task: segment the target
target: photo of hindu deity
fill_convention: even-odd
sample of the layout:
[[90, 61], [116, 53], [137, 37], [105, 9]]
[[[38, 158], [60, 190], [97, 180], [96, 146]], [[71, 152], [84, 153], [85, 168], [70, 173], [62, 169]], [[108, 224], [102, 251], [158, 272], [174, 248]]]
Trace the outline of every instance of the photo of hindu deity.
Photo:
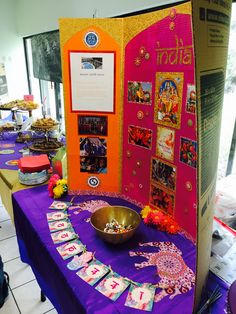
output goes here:
[[134, 145], [142, 147], [149, 149], [151, 149], [152, 141], [152, 130], [134, 126], [133, 125], [129, 125], [128, 128], [128, 143]]
[[186, 112], [194, 114], [196, 113], [196, 92], [195, 85], [188, 84], [187, 87], [187, 95], [186, 108]]
[[151, 179], [157, 183], [158, 183], [166, 188], [171, 190], [174, 191], [176, 186], [176, 167], [173, 166], [164, 162], [159, 159], [155, 158], [152, 158], [151, 163]]
[[90, 116], [78, 115], [78, 133], [81, 135], [96, 135], [107, 136], [107, 130], [108, 126], [107, 119], [108, 121], [107, 116]]
[[81, 156], [80, 159], [80, 170], [81, 172], [96, 173], [107, 173], [107, 158], [105, 157], [96, 157], [86, 156], [88, 157]]
[[106, 139], [104, 139], [93, 137], [95, 138], [80, 138], [80, 156], [106, 156], [107, 154], [107, 148]]
[[173, 215], [174, 209], [174, 201], [175, 203], [174, 195], [170, 193], [165, 191], [165, 190], [158, 186], [156, 186], [151, 184], [150, 191], [150, 204], [151, 204], [155, 207], [163, 211], [168, 214]]
[[180, 161], [192, 167], [196, 168], [197, 164], [197, 144], [195, 141], [185, 138], [181, 137], [180, 150]]
[[170, 161], [173, 161], [174, 157], [174, 151], [175, 135], [175, 131], [171, 129], [164, 127], [158, 126], [157, 129], [157, 135], [156, 154], [157, 156]]
[[102, 69], [103, 63], [103, 58], [99, 57], [82, 57], [81, 60], [81, 69]]
[[151, 104], [152, 90], [152, 84], [148, 82], [142, 82], [132, 81], [128, 81], [128, 102], [131, 102], [144, 104], [149, 105]]
[[180, 128], [180, 122], [182, 102], [183, 78], [183, 73], [156, 73], [156, 96], [155, 109], [154, 122], [157, 123], [169, 126], [176, 128]]

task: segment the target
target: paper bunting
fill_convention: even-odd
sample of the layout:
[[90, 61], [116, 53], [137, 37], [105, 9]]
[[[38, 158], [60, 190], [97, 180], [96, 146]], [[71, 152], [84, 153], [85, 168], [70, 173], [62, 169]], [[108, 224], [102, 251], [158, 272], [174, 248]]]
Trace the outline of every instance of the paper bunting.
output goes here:
[[76, 273], [79, 277], [90, 285], [92, 286], [98, 282], [101, 278], [109, 272], [109, 267], [103, 264], [99, 261], [95, 259], [86, 267], [83, 268]]
[[49, 209], [61, 210], [65, 210], [69, 207], [71, 203], [69, 202], [55, 201], [50, 205]]
[[141, 310], [151, 311], [152, 310], [155, 292], [155, 288], [151, 285], [146, 283], [142, 284], [136, 283], [135, 285], [131, 284], [127, 298], [125, 304], [125, 306]]
[[58, 212], [53, 212], [47, 213], [47, 218], [48, 222], [56, 221], [60, 220], [65, 219], [67, 218], [67, 214], [64, 212], [56, 211]]
[[71, 223], [68, 219], [63, 219], [65, 220], [54, 221], [49, 223], [49, 228], [50, 232], [55, 232], [60, 230], [69, 229], [67, 228], [72, 228], [72, 224]]
[[65, 229], [65, 230], [52, 233], [51, 234], [52, 239], [54, 243], [55, 244], [56, 244], [69, 241], [73, 239], [78, 238], [78, 236], [74, 231], [72, 228], [68, 228], [70, 229]]
[[78, 240], [76, 240], [62, 245], [56, 248], [59, 253], [64, 260], [65, 260], [73, 256], [82, 252], [85, 248], [85, 246]]
[[116, 301], [119, 297], [125, 290], [129, 285], [130, 283], [121, 276], [118, 274], [114, 272], [111, 272], [99, 283], [95, 289], [97, 290], [104, 295], [114, 301]]

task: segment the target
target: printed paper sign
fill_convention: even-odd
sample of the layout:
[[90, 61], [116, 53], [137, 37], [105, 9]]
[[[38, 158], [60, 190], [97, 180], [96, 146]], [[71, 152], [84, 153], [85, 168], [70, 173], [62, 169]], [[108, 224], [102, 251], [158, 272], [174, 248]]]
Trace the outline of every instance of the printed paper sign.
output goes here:
[[82, 252], [85, 248], [83, 244], [78, 240], [76, 240], [62, 245], [56, 248], [59, 253], [64, 260], [65, 260], [73, 256]]
[[123, 278], [123, 277], [116, 273], [112, 272], [113, 273], [109, 273], [98, 285], [95, 289], [97, 290], [107, 297], [113, 300], [114, 301], [116, 301], [119, 297], [125, 290], [129, 285], [129, 282]]
[[51, 234], [52, 239], [55, 244], [56, 244], [68, 241], [79, 237], [78, 236], [74, 231], [72, 228], [71, 228], [60, 231], [59, 231], [52, 233]]
[[49, 209], [64, 210], [65, 210], [70, 206], [70, 202], [55, 201], [50, 205]]
[[58, 212], [53, 212], [47, 213], [47, 218], [48, 222], [56, 221], [61, 220], [67, 218], [67, 214], [64, 212], [56, 211]]
[[94, 260], [86, 267], [83, 268], [77, 272], [77, 274], [79, 277], [90, 285], [92, 286], [101, 279], [104, 275], [108, 273], [109, 269], [106, 265], [102, 264], [100, 261], [96, 260]]
[[125, 304], [126, 306], [142, 310], [151, 311], [152, 309], [154, 298], [155, 293], [155, 289], [154, 287], [147, 284], [138, 284], [138, 283], [135, 285], [131, 284], [127, 298]]
[[49, 225], [50, 232], [55, 232], [60, 230], [69, 229], [67, 228], [72, 228], [71, 222], [67, 219], [65, 219], [63, 220], [50, 222]]

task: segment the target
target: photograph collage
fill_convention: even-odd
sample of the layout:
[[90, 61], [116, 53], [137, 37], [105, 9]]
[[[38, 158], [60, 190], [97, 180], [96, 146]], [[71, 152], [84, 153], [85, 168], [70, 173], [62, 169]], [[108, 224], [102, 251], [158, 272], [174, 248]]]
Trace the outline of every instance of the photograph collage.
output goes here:
[[[153, 98], [153, 88], [152, 83], [139, 81], [128, 81], [127, 94], [127, 100], [130, 105], [153, 106], [154, 114], [154, 120], [157, 130], [156, 143], [153, 142], [153, 130], [136, 125], [128, 125], [128, 143], [141, 148], [151, 150], [153, 145], [155, 145], [155, 156], [151, 157], [150, 174], [150, 203], [154, 208], [159, 209], [170, 215], [173, 215], [175, 204], [176, 183], [177, 173], [177, 166], [173, 164], [175, 161], [175, 133], [181, 126], [181, 113], [183, 109], [188, 114], [196, 114], [196, 93], [194, 84], [187, 84], [186, 89], [186, 99], [183, 99], [184, 77], [184, 73], [172, 72], [158, 72], [156, 73], [155, 94]], [[197, 146], [196, 141], [181, 136], [180, 143], [178, 161], [196, 169], [197, 163]], [[138, 114], [136, 118], [140, 119]]]
[[107, 136], [108, 124], [108, 120], [107, 116], [78, 115], [78, 133], [80, 136], [80, 172], [91, 173], [97, 174], [100, 173], [107, 174], [107, 142], [106, 138], [102, 138], [99, 136]]

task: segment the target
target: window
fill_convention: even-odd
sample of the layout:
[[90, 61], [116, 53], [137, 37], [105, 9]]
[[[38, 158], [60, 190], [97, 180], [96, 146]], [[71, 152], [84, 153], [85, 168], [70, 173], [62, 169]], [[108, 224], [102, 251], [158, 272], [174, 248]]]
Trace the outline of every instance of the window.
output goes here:
[[24, 42], [26, 59], [28, 76], [29, 92], [34, 95], [35, 101], [41, 104], [41, 108], [34, 112], [35, 116], [47, 115], [59, 121], [61, 125], [61, 129], [64, 133], [65, 128], [64, 115], [63, 83], [62, 85], [61, 78], [61, 65], [60, 54], [59, 31], [53, 31], [32, 36], [25, 38]]

